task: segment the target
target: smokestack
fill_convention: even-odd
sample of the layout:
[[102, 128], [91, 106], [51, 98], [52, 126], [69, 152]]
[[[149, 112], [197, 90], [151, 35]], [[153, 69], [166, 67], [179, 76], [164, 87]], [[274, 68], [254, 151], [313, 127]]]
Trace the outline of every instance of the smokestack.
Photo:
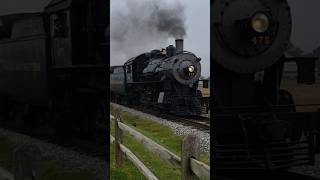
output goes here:
[[176, 39], [176, 53], [179, 54], [183, 52], [183, 39]]

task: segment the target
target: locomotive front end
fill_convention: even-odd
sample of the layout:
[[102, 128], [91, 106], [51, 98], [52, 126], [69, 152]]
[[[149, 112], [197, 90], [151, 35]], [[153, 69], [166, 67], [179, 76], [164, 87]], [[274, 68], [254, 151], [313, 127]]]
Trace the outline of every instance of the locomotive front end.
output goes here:
[[172, 76], [173, 74], [175, 80], [184, 85], [191, 85], [195, 83], [199, 80], [201, 74], [201, 70], [200, 59], [195, 56], [194, 54], [188, 53], [183, 53], [174, 58], [173, 62], [172, 71]]
[[170, 54], [175, 54], [169, 58], [166, 64], [167, 73], [167, 77], [172, 77], [167, 79], [164, 83], [166, 87], [171, 87], [171, 93], [167, 94], [166, 102], [164, 104], [170, 105], [170, 110], [172, 113], [185, 116], [199, 116], [201, 113], [200, 97], [203, 95], [197, 90], [198, 86], [198, 82], [201, 75], [201, 68], [200, 59], [194, 54], [183, 50], [183, 39], [176, 39], [176, 53], [168, 53]]
[[227, 1], [223, 0], [219, 0], [214, 3], [213, 9], [213, 28], [214, 34], [211, 38], [212, 44], [213, 60], [228, 70], [239, 73], [252, 73], [261, 71], [271, 66], [278, 61], [286, 49], [290, 39], [292, 24], [290, 9], [286, 1], [266, 0], [257, 1], [243, 0]]
[[[222, 171], [245, 170], [267, 170], [286, 169], [292, 166], [312, 163], [312, 153], [309, 143], [301, 140], [301, 125], [294, 119], [298, 117], [294, 109], [290, 108], [294, 103], [289, 94], [287, 99], [280, 89], [284, 62], [286, 61], [285, 52], [290, 41], [292, 24], [290, 8], [286, 0], [269, 0], [217, 0], [213, 2], [211, 46], [213, 70], [215, 109], [213, 110], [215, 139], [214, 156], [214, 165], [216, 169]], [[280, 111], [281, 106], [285, 107], [284, 113]], [[261, 78], [256, 78], [259, 73], [263, 74]]]

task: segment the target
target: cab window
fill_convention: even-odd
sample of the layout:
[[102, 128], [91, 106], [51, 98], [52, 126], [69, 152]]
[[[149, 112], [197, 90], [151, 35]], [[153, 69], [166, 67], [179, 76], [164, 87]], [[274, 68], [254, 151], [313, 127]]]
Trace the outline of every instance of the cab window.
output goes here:
[[63, 12], [64, 13], [58, 13], [53, 15], [53, 36], [56, 37], [68, 37], [68, 32], [67, 17], [67, 13]]
[[131, 71], [131, 66], [129, 66], [131, 65], [127, 66], [127, 71], [126, 69], [127, 73], [129, 73], [130, 75]]

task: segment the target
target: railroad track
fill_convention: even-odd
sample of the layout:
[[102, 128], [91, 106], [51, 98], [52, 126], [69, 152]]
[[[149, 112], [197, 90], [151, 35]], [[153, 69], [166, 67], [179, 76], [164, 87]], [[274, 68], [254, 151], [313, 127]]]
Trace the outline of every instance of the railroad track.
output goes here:
[[[194, 127], [204, 130], [210, 130], [210, 118], [204, 117], [190, 118], [184, 118], [176, 117], [174, 116], [170, 118], [170, 116], [167, 116], [169, 117], [164, 119], [166, 119], [174, 121], [178, 121], [187, 125], [192, 125]], [[162, 115], [161, 117], [163, 117]], [[172, 118], [174, 119], [171, 119]]]
[[262, 172], [258, 173], [250, 172], [238, 174], [233, 174], [229, 173], [228, 175], [214, 176], [214, 179], [217, 180], [247, 180], [251, 179], [256, 180], [298, 180], [319, 180], [320, 178], [310, 176], [296, 173], [292, 172], [284, 171], [278, 172]]
[[111, 103], [112, 105], [120, 107], [131, 108], [139, 111], [159, 117], [165, 119], [169, 121], [182, 123], [182, 124], [194, 127], [198, 129], [205, 130], [210, 130], [210, 118], [201, 116], [197, 117], [191, 117], [193, 118], [185, 117], [180, 117], [167, 113], [160, 112], [153, 109], [147, 109], [137, 106], [126, 106], [114, 103]]

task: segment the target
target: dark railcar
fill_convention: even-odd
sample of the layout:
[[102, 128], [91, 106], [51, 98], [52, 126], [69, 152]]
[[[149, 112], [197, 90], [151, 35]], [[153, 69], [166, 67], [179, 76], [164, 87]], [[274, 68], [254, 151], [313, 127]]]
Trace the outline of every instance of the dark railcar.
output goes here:
[[[9, 95], [18, 99], [24, 98], [25, 99], [34, 99], [39, 102], [47, 99], [47, 39], [44, 21], [44, 13], [35, 13], [33, 14], [17, 14], [10, 17], [16, 17], [12, 22], [3, 26], [3, 29], [6, 29], [0, 41], [0, 95]], [[1, 17], [5, 21], [7, 17]]]
[[[106, 123], [106, 101], [107, 81], [106, 83], [109, 44], [106, 39], [107, 20], [109, 4], [102, 0], [52, 0], [42, 13], [19, 14], [0, 17], [0, 92], [2, 113], [7, 115], [7, 119], [15, 123], [17, 118], [11, 115], [15, 113], [21, 116], [23, 127], [38, 126], [44, 118], [56, 132], [83, 134], [91, 137], [95, 134], [98, 123]], [[47, 118], [42, 117], [37, 120], [29, 120], [39, 116], [46, 116]]]

